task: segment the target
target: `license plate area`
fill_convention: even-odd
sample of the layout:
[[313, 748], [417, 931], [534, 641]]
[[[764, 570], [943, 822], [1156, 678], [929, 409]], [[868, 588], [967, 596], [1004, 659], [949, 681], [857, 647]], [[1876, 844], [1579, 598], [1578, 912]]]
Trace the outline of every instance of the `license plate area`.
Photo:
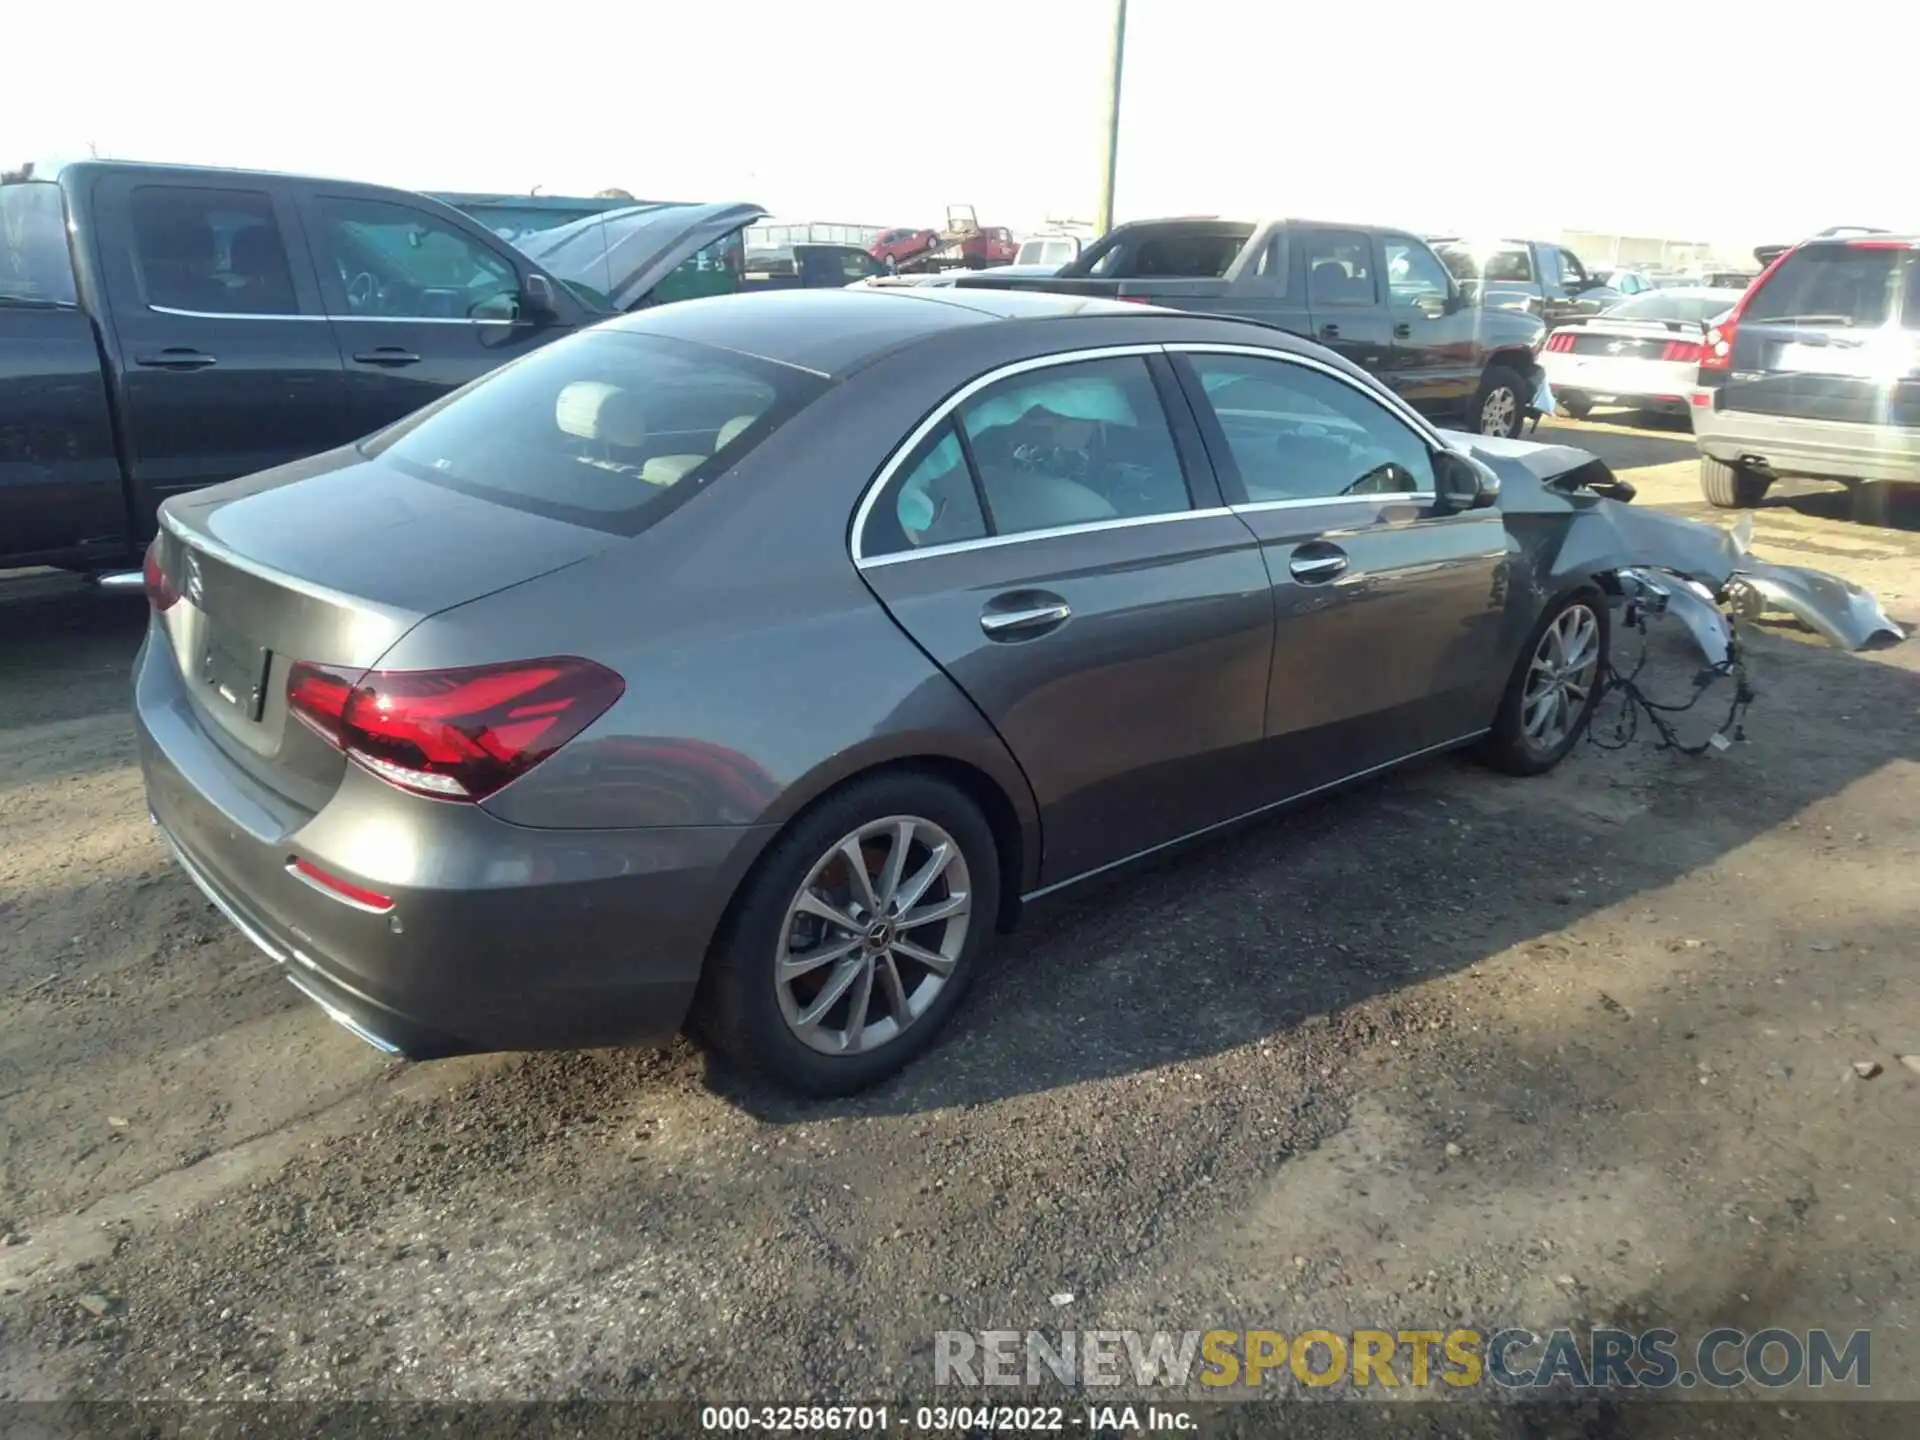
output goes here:
[[250, 722], [258, 722], [262, 715], [270, 653], [264, 648], [233, 637], [214, 633], [209, 636], [202, 654], [201, 678], [218, 698]]

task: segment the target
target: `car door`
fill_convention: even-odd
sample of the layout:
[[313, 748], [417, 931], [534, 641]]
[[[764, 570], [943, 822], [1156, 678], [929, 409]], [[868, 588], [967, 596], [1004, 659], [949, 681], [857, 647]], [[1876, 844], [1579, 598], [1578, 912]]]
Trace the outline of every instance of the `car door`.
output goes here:
[[1294, 236], [1302, 251], [1312, 338], [1370, 372], [1381, 373], [1390, 367], [1392, 356], [1391, 324], [1380, 280], [1381, 262], [1372, 236], [1364, 232], [1305, 227]]
[[1190, 414], [1155, 347], [1134, 346], [1052, 356], [1004, 368], [965, 387], [922, 426], [861, 507], [854, 552], [865, 579], [899, 624], [993, 722], [1033, 786], [1043, 823], [1042, 884], [1054, 885], [1258, 807], [1266, 791], [1252, 769], [1262, 750], [1273, 607], [1265, 569], [1249, 529], [1222, 507]]
[[511, 256], [476, 228], [447, 215], [383, 195], [356, 194], [346, 189], [305, 192], [301, 203], [324, 301], [350, 383], [348, 392], [353, 436], [372, 432], [564, 332], [565, 326], [521, 316], [519, 271]]
[[1391, 363], [1382, 379], [1408, 403], [1426, 412], [1456, 412], [1474, 398], [1479, 381], [1477, 333], [1480, 317], [1465, 303], [1447, 271], [1430, 247], [1413, 236], [1389, 232], [1380, 236], [1386, 263], [1392, 333]]
[[1229, 505], [1260, 540], [1275, 600], [1275, 639], [1266, 720], [1271, 769], [1289, 793], [1300, 793], [1472, 735], [1490, 726], [1502, 681], [1498, 639], [1509, 576], [1509, 541], [1498, 509], [1452, 510], [1437, 497], [1433, 461], [1439, 438], [1374, 390], [1307, 357], [1241, 347], [1182, 345], [1172, 348]]
[[359, 433], [343, 413], [346, 385], [341, 356], [325, 318], [311, 265], [284, 182], [265, 176], [206, 184], [121, 173], [102, 177], [94, 199], [95, 217], [123, 216], [129, 244], [99, 247], [130, 471], [140, 534], [152, 528], [152, 508], [170, 495], [273, 466], [344, 443]]

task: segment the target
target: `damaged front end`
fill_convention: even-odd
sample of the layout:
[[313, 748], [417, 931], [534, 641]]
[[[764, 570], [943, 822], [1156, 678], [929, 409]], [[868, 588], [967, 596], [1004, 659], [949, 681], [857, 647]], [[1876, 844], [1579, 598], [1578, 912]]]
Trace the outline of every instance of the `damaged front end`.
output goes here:
[[1713, 664], [1724, 658], [1729, 616], [1750, 622], [1775, 611], [1790, 615], [1831, 644], [1856, 651], [1881, 637], [1906, 638], [1869, 591], [1827, 572], [1762, 560], [1752, 555], [1752, 516], [1744, 513], [1730, 530], [1629, 504], [1635, 492], [1594, 455], [1573, 447], [1459, 434], [1449, 438], [1493, 468], [1502, 477], [1502, 506], [1518, 539], [1532, 552], [1538, 573], [1558, 579], [1598, 579], [1622, 599], [1652, 582], [1668, 597], [1661, 610], [1683, 619]]

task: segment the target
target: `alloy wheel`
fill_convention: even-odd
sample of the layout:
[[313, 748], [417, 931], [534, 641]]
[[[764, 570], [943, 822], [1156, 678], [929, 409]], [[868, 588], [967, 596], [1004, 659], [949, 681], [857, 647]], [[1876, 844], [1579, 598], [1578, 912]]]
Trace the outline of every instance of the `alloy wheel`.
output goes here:
[[1484, 399], [1480, 419], [1480, 429], [1482, 434], [1499, 438], [1511, 438], [1517, 431], [1518, 400], [1513, 391], [1502, 384], [1492, 390]]
[[1530, 747], [1541, 753], [1552, 752], [1564, 742], [1587, 704], [1601, 660], [1599, 619], [1588, 605], [1578, 602], [1568, 605], [1545, 630], [1530, 661], [1521, 712], [1523, 732]]
[[775, 987], [781, 1011], [793, 1035], [812, 1049], [837, 1056], [869, 1052], [893, 1042], [922, 1017], [953, 974], [963, 952], [971, 919], [971, 883], [960, 845], [940, 825], [914, 816], [892, 816], [870, 822], [846, 835], [818, 859], [788, 907], [775, 960]]

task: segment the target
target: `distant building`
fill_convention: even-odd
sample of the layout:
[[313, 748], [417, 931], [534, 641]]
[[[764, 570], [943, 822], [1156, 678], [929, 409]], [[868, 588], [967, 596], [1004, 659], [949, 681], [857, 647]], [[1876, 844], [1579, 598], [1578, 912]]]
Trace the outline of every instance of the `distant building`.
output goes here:
[[1639, 268], [1679, 271], [1725, 264], [1753, 265], [1751, 253], [1727, 249], [1710, 241], [1567, 230], [1562, 232], [1561, 243], [1594, 269]]

